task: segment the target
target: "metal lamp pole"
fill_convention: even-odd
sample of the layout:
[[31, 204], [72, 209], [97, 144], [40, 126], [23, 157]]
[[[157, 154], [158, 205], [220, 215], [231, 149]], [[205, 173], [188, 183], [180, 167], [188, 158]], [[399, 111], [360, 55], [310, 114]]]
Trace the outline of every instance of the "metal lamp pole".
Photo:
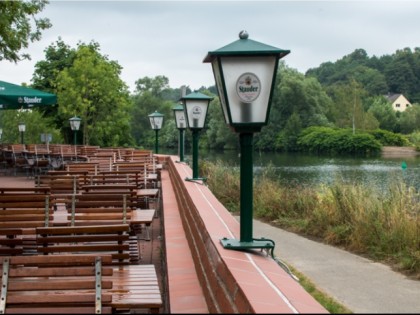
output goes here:
[[192, 132], [193, 152], [193, 163], [192, 167], [193, 173], [193, 178], [186, 178], [187, 181], [206, 180], [205, 178], [200, 178], [198, 174], [198, 147], [199, 133], [204, 127], [208, 110], [209, 104], [213, 98], [198, 92], [194, 92], [180, 98], [184, 105], [184, 110], [186, 119], [188, 123], [189, 128]]
[[270, 250], [273, 256], [274, 245], [273, 241], [265, 238], [253, 239], [253, 134], [260, 131], [263, 126], [267, 124], [277, 71], [279, 59], [287, 55], [290, 51], [284, 50], [249, 39], [246, 30], [239, 33], [239, 39], [217, 50], [209, 52], [203, 61], [211, 63], [225, 120], [235, 132], [239, 134], [241, 154], [240, 167], [240, 239], [226, 238], [220, 240], [224, 248], [239, 250], [257, 248]]
[[152, 129], [155, 130], [155, 153], [158, 154], [158, 149], [159, 145], [158, 140], [158, 133], [161, 128], [162, 128], [163, 120], [164, 115], [156, 111], [155, 112], [149, 115], [148, 115], [151, 126]]

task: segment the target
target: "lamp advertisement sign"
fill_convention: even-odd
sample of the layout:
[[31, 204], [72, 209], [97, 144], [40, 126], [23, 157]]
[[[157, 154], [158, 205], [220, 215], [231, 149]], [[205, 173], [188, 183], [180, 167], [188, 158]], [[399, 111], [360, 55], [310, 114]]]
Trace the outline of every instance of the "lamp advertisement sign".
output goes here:
[[242, 102], [247, 103], [251, 103], [259, 97], [261, 89], [261, 84], [259, 78], [253, 73], [248, 72], [241, 75], [238, 79], [236, 85], [236, 91], [239, 98]]
[[195, 128], [199, 128], [199, 121], [201, 117], [202, 113], [202, 110], [200, 106], [194, 106], [192, 110], [193, 126]]

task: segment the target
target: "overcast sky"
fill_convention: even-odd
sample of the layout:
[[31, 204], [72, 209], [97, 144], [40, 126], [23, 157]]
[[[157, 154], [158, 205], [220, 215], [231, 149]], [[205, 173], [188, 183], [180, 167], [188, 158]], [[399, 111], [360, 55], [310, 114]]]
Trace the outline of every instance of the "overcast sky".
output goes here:
[[42, 41], [31, 43], [27, 51], [32, 57], [32, 61], [21, 61], [16, 64], [6, 61], [0, 61], [0, 80], [18, 84], [25, 82], [30, 84], [36, 62], [45, 59], [44, 50], [60, 38], [74, 49], [78, 42], [88, 43], [92, 41], [99, 43], [102, 54], [119, 63], [123, 68], [121, 77], [133, 92], [135, 80], [145, 77], [166, 76], [172, 89], [185, 85], [193, 89], [215, 85], [210, 63], [202, 63], [208, 51], [216, 50], [238, 39], [239, 32], [244, 29], [250, 34], [248, 38], [292, 52], [283, 59], [286, 65], [304, 73], [310, 68], [317, 67], [324, 62], [337, 60], [359, 48], [365, 49], [369, 57], [393, 54], [398, 49], [420, 47], [420, 1], [345, 1], [280, 1], [174, 1], [75, 1], [52, 0], [38, 17], [49, 17], [53, 27], [43, 32]]

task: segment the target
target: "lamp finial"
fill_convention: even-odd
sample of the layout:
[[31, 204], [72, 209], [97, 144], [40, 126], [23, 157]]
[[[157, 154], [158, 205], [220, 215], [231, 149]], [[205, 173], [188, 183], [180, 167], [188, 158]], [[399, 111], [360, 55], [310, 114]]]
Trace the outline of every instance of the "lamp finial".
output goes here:
[[239, 38], [242, 39], [248, 39], [249, 36], [246, 30], [242, 30], [239, 34]]

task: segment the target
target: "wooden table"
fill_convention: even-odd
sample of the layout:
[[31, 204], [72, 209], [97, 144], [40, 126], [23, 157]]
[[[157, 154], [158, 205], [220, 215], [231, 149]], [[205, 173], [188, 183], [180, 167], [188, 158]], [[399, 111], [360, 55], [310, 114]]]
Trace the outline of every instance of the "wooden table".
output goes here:
[[149, 208], [149, 199], [152, 198], [157, 199], [159, 196], [159, 189], [155, 188], [148, 189], [148, 188], [146, 189], [138, 189], [137, 192], [137, 197], [140, 198], [144, 198], [145, 200], [145, 207], [148, 208]]
[[145, 240], [150, 241], [150, 226], [152, 222], [155, 215], [156, 210], [154, 209], [138, 209], [136, 210], [132, 210], [131, 220], [130, 221], [130, 225], [146, 224], [145, 225], [146, 235]]

